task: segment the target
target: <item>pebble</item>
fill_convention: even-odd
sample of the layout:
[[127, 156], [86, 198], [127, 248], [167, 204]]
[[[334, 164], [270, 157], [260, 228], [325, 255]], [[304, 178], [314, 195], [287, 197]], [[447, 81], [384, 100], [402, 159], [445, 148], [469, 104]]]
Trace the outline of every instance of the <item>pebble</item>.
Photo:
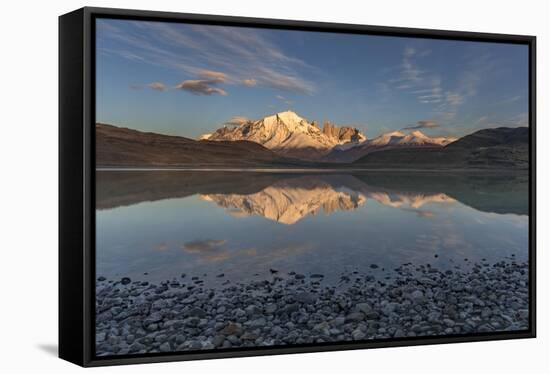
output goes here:
[[528, 263], [505, 260], [491, 265], [486, 261], [478, 265], [470, 261], [471, 270], [457, 268], [440, 270], [433, 266], [405, 264], [395, 269], [394, 275], [378, 279], [368, 272], [369, 268], [341, 274], [341, 282], [330, 286], [322, 274], [309, 274], [310, 279], [324, 279], [325, 287], [320, 287], [320, 282], [304, 282], [305, 275], [289, 271], [287, 279], [253, 280], [246, 282], [232, 282], [230, 286], [208, 290], [202, 285], [186, 287], [174, 286], [177, 282], [173, 280], [157, 283], [135, 281], [125, 276], [120, 281], [98, 278], [96, 297], [96, 354], [100, 356], [125, 354], [184, 351], [207, 349], [349, 341], [487, 332], [523, 330], [529, 327], [529, 312]]

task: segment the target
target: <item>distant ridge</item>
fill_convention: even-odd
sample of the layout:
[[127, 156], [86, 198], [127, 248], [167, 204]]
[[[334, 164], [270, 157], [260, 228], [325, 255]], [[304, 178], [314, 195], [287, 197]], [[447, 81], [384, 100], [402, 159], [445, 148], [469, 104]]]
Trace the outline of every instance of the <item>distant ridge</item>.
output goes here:
[[391, 149], [418, 148], [440, 148], [449, 144], [457, 140], [457, 138], [451, 137], [430, 137], [418, 130], [407, 133], [400, 131], [396, 131], [385, 133], [375, 138], [369, 139], [350, 146], [346, 144], [342, 146], [336, 146], [324, 159], [325, 161], [338, 162], [352, 162], [370, 153]]
[[[196, 140], [178, 136], [165, 135], [119, 127], [107, 124], [96, 123], [96, 166], [102, 168], [122, 167], [127, 168], [160, 168], [167, 167], [200, 168], [296, 168], [427, 169], [527, 169], [529, 159], [529, 129], [525, 127], [513, 128], [504, 127], [480, 130], [443, 146], [450, 139], [430, 138], [417, 131], [407, 134], [399, 132], [388, 133], [361, 143], [377, 148], [352, 162], [334, 162], [299, 159], [267, 148], [257, 142], [245, 140]], [[347, 152], [362, 148], [348, 142], [338, 147], [346, 147]], [[287, 122], [288, 118], [279, 116], [264, 123], [267, 127], [271, 120]], [[301, 152], [315, 152], [315, 147], [301, 148]], [[298, 122], [297, 126], [306, 126], [307, 131], [315, 126]], [[289, 137], [297, 141], [303, 137], [295, 134]], [[295, 151], [288, 154], [299, 155]], [[341, 132], [328, 128], [335, 133]], [[317, 136], [321, 132], [313, 131]], [[297, 121], [291, 121], [295, 126]]]
[[509, 128], [501, 127], [499, 128], [479, 130], [443, 147], [437, 148], [411, 149], [393, 149], [370, 153], [355, 161], [353, 165], [365, 167], [404, 168], [517, 168], [527, 169], [529, 160], [528, 137], [529, 131], [527, 127]]

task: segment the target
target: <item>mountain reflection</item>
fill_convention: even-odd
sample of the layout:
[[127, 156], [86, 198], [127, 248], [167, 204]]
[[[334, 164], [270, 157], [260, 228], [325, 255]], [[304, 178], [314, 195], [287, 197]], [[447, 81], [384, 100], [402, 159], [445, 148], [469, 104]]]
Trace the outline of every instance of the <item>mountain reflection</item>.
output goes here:
[[[226, 209], [234, 216], [244, 216], [257, 215], [284, 224], [294, 224], [309, 215], [314, 215], [322, 211], [327, 215], [339, 211], [352, 211], [365, 204], [368, 199], [372, 199], [386, 206], [397, 208], [416, 210], [429, 203], [440, 203], [451, 204], [456, 201], [443, 193], [423, 194], [412, 194], [404, 192], [386, 191], [372, 188], [353, 177], [347, 176], [302, 176], [281, 180], [256, 193], [248, 194], [202, 194], [201, 199], [213, 202]], [[419, 216], [429, 216], [429, 212], [420, 212]]]
[[477, 210], [502, 214], [510, 213], [524, 215], [528, 214], [527, 188], [528, 189], [527, 175], [499, 175], [491, 176], [467, 175], [362, 173], [358, 174], [319, 174], [240, 172], [142, 171], [97, 171], [96, 209], [108, 209], [136, 204], [142, 202], [199, 195], [203, 200], [213, 202], [235, 216], [260, 216], [283, 224], [292, 225], [308, 216], [323, 213], [328, 215], [340, 211], [352, 211], [372, 200], [388, 207], [415, 212], [419, 217], [432, 218], [434, 214], [427, 208], [430, 204], [451, 205], [459, 202]]
[[327, 214], [331, 214], [337, 211], [343, 211], [354, 210], [365, 203], [366, 197], [359, 192], [350, 190], [339, 190], [320, 177], [298, 177], [278, 182], [256, 193], [250, 194], [209, 194], [201, 195], [201, 199], [214, 202], [218, 205], [227, 209], [239, 216], [244, 215], [256, 215], [285, 224], [293, 224], [309, 215], [314, 215], [322, 210]]

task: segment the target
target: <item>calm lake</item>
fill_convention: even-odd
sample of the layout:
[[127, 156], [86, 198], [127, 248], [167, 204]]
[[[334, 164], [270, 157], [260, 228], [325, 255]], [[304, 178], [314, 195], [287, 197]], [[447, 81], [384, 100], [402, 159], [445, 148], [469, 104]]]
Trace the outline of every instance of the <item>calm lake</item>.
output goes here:
[[476, 262], [493, 262], [511, 258], [528, 261], [528, 180], [526, 175], [468, 175], [365, 173], [308, 173], [149, 171], [98, 171], [96, 203], [96, 275], [114, 279], [127, 276], [134, 280], [160, 281], [201, 276], [209, 286], [266, 278], [276, 272], [283, 277], [290, 272], [305, 274], [323, 274], [326, 282], [337, 282], [343, 273], [357, 271], [368, 272], [377, 277], [389, 277], [393, 268], [405, 263], [430, 265], [440, 268], [467, 267]]

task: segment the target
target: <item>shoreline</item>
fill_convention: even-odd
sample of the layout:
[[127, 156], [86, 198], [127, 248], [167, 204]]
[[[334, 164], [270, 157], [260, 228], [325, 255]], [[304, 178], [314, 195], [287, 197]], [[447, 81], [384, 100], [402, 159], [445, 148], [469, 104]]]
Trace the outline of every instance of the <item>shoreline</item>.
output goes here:
[[136, 171], [140, 172], [147, 171], [182, 171], [205, 172], [245, 172], [268, 173], [324, 173], [328, 172], [333, 173], [373, 172], [418, 173], [470, 173], [474, 174], [481, 173], [485, 174], [489, 173], [494, 174], [506, 174], [529, 173], [529, 169], [498, 169], [494, 168], [480, 169], [467, 169], [463, 168], [449, 169], [441, 169], [387, 168], [352, 168], [350, 167], [334, 168], [242, 168], [207, 167], [96, 167], [95, 172], [127, 172]]
[[305, 344], [428, 336], [454, 335], [501, 331], [515, 331], [528, 329], [529, 319], [528, 262], [504, 260], [491, 264], [484, 261], [476, 263], [469, 269], [443, 271], [429, 265], [403, 264], [393, 270], [394, 276], [389, 279], [379, 279], [367, 274], [367, 270], [346, 272], [339, 280], [347, 286], [342, 289], [325, 281], [323, 274], [306, 275], [290, 272], [287, 280], [273, 273], [267, 280], [228, 283], [226, 288], [205, 288], [200, 277], [185, 278], [154, 283], [126, 278], [111, 281], [99, 276], [96, 286], [96, 347], [98, 356], [234, 348], [243, 347]]

